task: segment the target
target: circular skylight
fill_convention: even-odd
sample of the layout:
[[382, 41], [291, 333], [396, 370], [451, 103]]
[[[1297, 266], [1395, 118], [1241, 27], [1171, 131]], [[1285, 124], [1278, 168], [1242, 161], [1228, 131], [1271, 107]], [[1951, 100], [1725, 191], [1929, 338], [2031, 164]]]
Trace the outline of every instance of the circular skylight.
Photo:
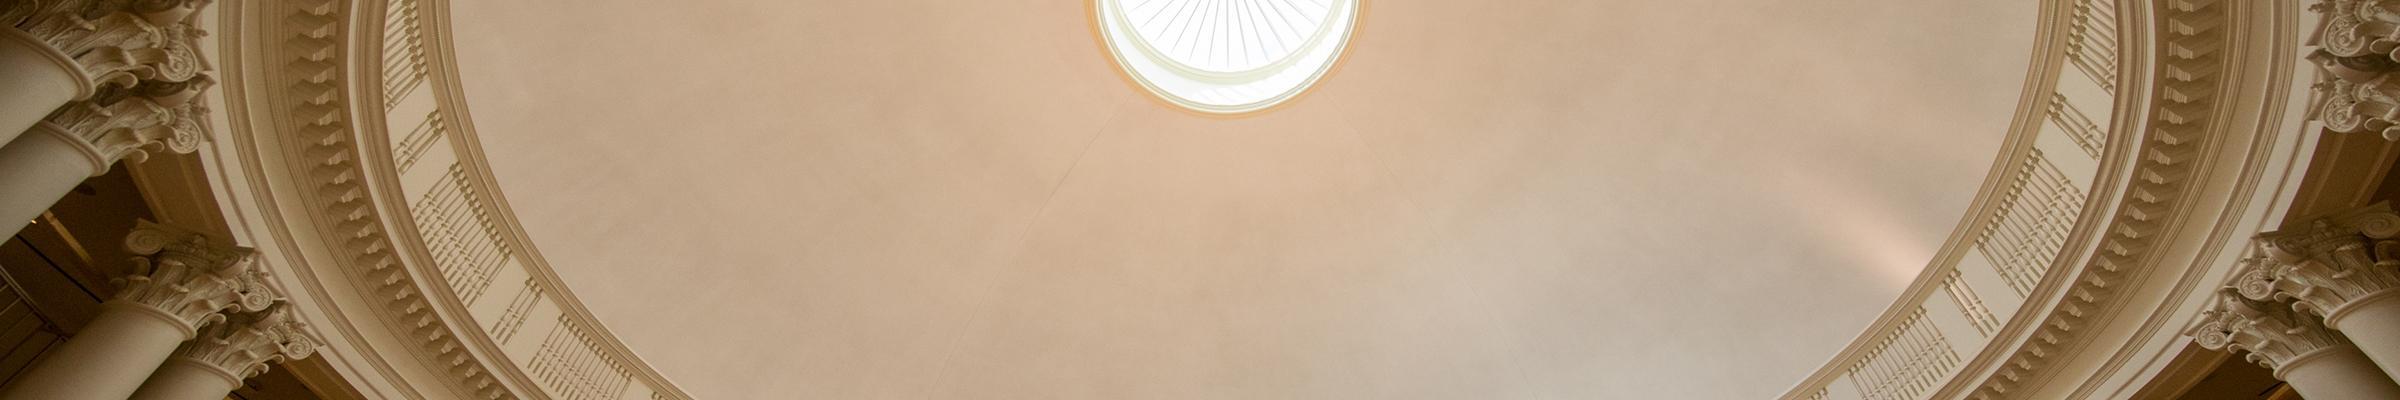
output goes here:
[[1225, 114], [1249, 112], [1268, 108], [1296, 96], [1323, 76], [1345, 48], [1357, 16], [1359, 0], [1096, 0], [1098, 23], [1105, 42], [1120, 65], [1141, 85], [1170, 102], [1198, 111]]

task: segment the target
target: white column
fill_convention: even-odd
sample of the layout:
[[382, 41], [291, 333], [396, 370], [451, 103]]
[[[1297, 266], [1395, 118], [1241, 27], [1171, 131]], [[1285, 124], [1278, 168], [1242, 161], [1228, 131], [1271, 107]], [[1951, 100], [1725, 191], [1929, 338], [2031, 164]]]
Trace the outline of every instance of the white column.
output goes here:
[[264, 372], [270, 363], [307, 357], [314, 352], [317, 341], [305, 334], [299, 321], [280, 304], [264, 312], [235, 314], [225, 323], [213, 325], [202, 332], [199, 338], [184, 344], [132, 395], [131, 400], [222, 400], [244, 380]]
[[2400, 242], [2392, 239], [2400, 234], [2400, 217], [2386, 205], [2379, 204], [2310, 220], [2305, 227], [2261, 234], [2259, 238], [2270, 257], [2248, 260], [2236, 284], [2243, 296], [2256, 300], [2292, 300], [2299, 309], [2321, 317], [2324, 325], [2347, 336], [2390, 377], [2400, 377]]
[[0, 147], [0, 189], [0, 221], [0, 233], [14, 235], [88, 177], [106, 172], [82, 153], [78, 140], [52, 124], [40, 123], [33, 131]]
[[207, 0], [108, 2], [93, 0], [0, 1], [0, 95], [0, 143], [6, 143], [69, 101], [91, 98], [104, 86], [131, 86], [145, 80], [189, 81], [206, 69], [194, 45], [200, 32], [191, 25], [193, 11]]
[[93, 323], [32, 366], [0, 392], [0, 400], [119, 400], [128, 398], [182, 342], [196, 337], [199, 327], [225, 318], [221, 311], [260, 311], [272, 304], [273, 294], [266, 288], [263, 273], [252, 265], [253, 251], [176, 228], [144, 222], [126, 239], [127, 250], [139, 255], [119, 291], [108, 300]]
[[2357, 346], [2377, 363], [2388, 376], [2400, 379], [2400, 291], [2386, 290], [2379, 297], [2357, 301], [2342, 309], [2335, 310], [2327, 320], [2327, 326], [2345, 333]]
[[2252, 300], [2230, 288], [2220, 292], [2189, 334], [2204, 348], [2248, 351], [2246, 359], [2273, 370], [2276, 377], [2287, 382], [2304, 397], [2313, 400], [2380, 400], [2400, 399], [2400, 385], [2385, 375], [2344, 337], [2323, 326], [2315, 317], [2294, 310], [2291, 303]]
[[[193, 152], [206, 135], [205, 109], [193, 103], [198, 93], [213, 84], [203, 76], [191, 82], [146, 82], [130, 88], [114, 89], [94, 100], [73, 102], [56, 112], [21, 138], [0, 146], [0, 232], [14, 234], [85, 179], [106, 172], [118, 159], [144, 160], [152, 147], [179, 152]], [[111, 102], [105, 105], [94, 104], [103, 100]]]
[[56, 109], [72, 100], [90, 95], [93, 86], [81, 69], [72, 59], [32, 35], [16, 29], [0, 29], [0, 93], [8, 94], [0, 97], [0, 143], [6, 143]]
[[2277, 369], [2275, 375], [2288, 383], [2305, 398], [2314, 400], [2367, 399], [2400, 399], [2400, 386], [2395, 386], [2389, 378], [2380, 373], [2375, 364], [2355, 347], [2339, 346], [2296, 357], [2289, 364]]

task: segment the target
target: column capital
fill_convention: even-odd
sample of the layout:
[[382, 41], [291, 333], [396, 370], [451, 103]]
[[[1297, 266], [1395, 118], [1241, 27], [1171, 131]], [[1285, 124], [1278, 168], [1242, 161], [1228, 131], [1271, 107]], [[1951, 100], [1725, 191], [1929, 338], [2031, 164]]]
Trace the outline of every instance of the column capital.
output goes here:
[[279, 296], [266, 284], [265, 272], [254, 265], [255, 250], [232, 245], [204, 235], [165, 225], [142, 221], [125, 241], [126, 250], [138, 255], [124, 277], [114, 280], [122, 287], [108, 302], [110, 306], [134, 307], [179, 324], [187, 338], [196, 335], [199, 327], [225, 319], [223, 311], [252, 312], [263, 310], [276, 302]]
[[204, 367], [238, 385], [240, 381], [266, 372], [270, 363], [301, 359], [311, 356], [321, 343], [306, 333], [306, 324], [297, 317], [288, 304], [280, 302], [261, 311], [230, 314], [225, 322], [211, 325], [201, 331], [198, 337], [177, 348], [170, 358], [171, 362], [192, 362]]
[[2345, 337], [2323, 326], [2316, 318], [2299, 313], [2285, 303], [2253, 300], [2241, 295], [2229, 287], [2220, 291], [2201, 315], [2196, 325], [2187, 334], [2203, 347], [2216, 350], [2243, 350], [2249, 352], [2245, 359], [2281, 373], [2281, 367], [2324, 350], [2345, 348], [2353, 346]]
[[2334, 320], [2346, 305], [2373, 296], [2390, 296], [2395, 288], [2400, 288], [2400, 243], [2392, 239], [2400, 234], [2400, 214], [2395, 214], [2388, 204], [2378, 204], [2309, 220], [2304, 227], [2260, 234], [2258, 240], [2262, 255], [2243, 260], [2235, 284], [2242, 296], [2255, 300], [2293, 300], [2298, 309]]
[[2400, 39], [2393, 36], [2400, 31], [2400, 1], [2378, 0], [2319, 0], [2307, 8], [2322, 15], [2322, 21], [2315, 44], [2330, 54], [2345, 57], [2379, 56], [2400, 59], [2400, 54], [2394, 54], [2395, 49], [2400, 47]]
[[212, 136], [206, 119], [209, 109], [197, 101], [199, 94], [215, 84], [211, 78], [201, 76], [188, 81], [145, 81], [130, 87], [104, 89], [90, 99], [72, 102], [53, 113], [38, 126], [36, 130], [64, 136], [77, 146], [98, 171], [105, 171], [118, 160], [144, 161], [153, 148], [178, 153], [191, 153]]
[[2310, 9], [2321, 14], [2322, 22], [2313, 40], [2318, 49], [2306, 57], [2324, 71], [2324, 77], [2315, 87], [2320, 106], [2315, 117], [2323, 121], [2329, 130], [2346, 133], [2378, 134], [2389, 140], [2400, 139], [2400, 83], [2387, 79], [2391, 72], [2400, 71], [2400, 36], [2400, 1], [2380, 0], [2322, 0], [2311, 5]]
[[197, 41], [207, 33], [197, 28], [194, 13], [212, 0], [22, 0], [0, 5], [0, 21], [48, 45], [74, 64], [85, 76], [85, 87], [77, 97], [87, 97], [96, 92], [98, 86], [131, 86], [143, 80], [188, 81], [210, 68], [199, 55]]

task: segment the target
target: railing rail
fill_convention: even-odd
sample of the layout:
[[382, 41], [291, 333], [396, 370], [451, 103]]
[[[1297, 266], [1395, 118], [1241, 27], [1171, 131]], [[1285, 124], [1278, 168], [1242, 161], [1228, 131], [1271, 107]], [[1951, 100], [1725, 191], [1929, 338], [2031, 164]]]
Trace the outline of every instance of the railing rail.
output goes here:
[[2112, 137], [2124, 135], [2117, 127], [2123, 59], [2124, 9], [2117, 0], [2045, 0], [2029, 77], [2015, 123], [1976, 204], [1915, 285], [1876, 323], [1833, 360], [1788, 393], [1786, 399], [1831, 400], [1911, 400], [1929, 397], [1969, 364], [1965, 362], [1993, 340], [2044, 280], [2068, 258], [2098, 181], [2104, 159], [2121, 150], [2109, 146]]
[[382, 0], [383, 21], [381, 46], [378, 78], [384, 105], [365, 109], [380, 110], [388, 159], [374, 164], [394, 175], [414, 233], [445, 289], [495, 347], [547, 398], [586, 400], [637, 400], [690, 398], [643, 364], [609, 334], [562, 289], [509, 213], [477, 148], [449, 50], [445, 0]]

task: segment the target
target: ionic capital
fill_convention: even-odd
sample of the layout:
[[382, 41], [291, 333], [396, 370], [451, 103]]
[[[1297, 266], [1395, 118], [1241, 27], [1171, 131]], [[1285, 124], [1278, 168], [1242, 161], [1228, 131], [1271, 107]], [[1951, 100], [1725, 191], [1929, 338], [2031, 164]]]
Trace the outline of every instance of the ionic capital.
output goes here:
[[107, 302], [112, 306], [128, 306], [151, 312], [179, 324], [186, 336], [195, 335], [198, 327], [223, 320], [225, 312], [253, 312], [265, 310], [279, 298], [266, 283], [265, 273], [254, 265], [255, 250], [236, 246], [196, 233], [169, 226], [142, 221], [126, 239], [126, 249], [137, 255], [124, 277], [115, 280], [122, 288]]
[[2207, 309], [2203, 310], [2198, 322], [2187, 334], [2203, 347], [2218, 350], [2243, 350], [2249, 352], [2245, 359], [2270, 369], [2277, 369], [2294, 361], [2322, 350], [2343, 348], [2353, 346], [2345, 337], [2325, 327], [2314, 317], [2302, 314], [2283, 303], [2253, 300], [2234, 292], [2229, 288], [2219, 292]]
[[2392, 240], [2400, 231], [2400, 214], [2395, 214], [2385, 203], [2311, 220], [2305, 228], [2266, 233], [2259, 236], [2265, 255], [2246, 259], [2235, 285], [2245, 297], [2255, 300], [2290, 299], [2301, 310], [2330, 318], [2352, 302], [2376, 295], [2387, 295], [2400, 286], [2400, 243]]
[[[144, 80], [189, 81], [209, 68], [199, 55], [197, 43], [206, 33], [195, 26], [194, 12], [211, 0], [19, 0], [0, 5], [0, 21], [46, 44], [79, 66], [91, 85], [99, 86], [130, 86]], [[88, 88], [79, 98], [93, 94]]]
[[41, 129], [50, 129], [67, 136], [82, 149], [97, 171], [104, 171], [118, 160], [143, 161], [154, 148], [180, 153], [192, 153], [210, 136], [209, 125], [205, 120], [209, 110], [197, 101], [199, 94], [214, 84], [207, 76], [184, 82], [144, 81], [133, 87], [108, 89], [89, 99], [70, 103], [46, 118]]
[[196, 338], [183, 344], [172, 355], [170, 360], [199, 363], [235, 383], [265, 372], [271, 363], [305, 358], [313, 354], [320, 343], [305, 332], [306, 325], [291, 310], [287, 303], [277, 303], [262, 311], [231, 314], [226, 321], [205, 327]]

